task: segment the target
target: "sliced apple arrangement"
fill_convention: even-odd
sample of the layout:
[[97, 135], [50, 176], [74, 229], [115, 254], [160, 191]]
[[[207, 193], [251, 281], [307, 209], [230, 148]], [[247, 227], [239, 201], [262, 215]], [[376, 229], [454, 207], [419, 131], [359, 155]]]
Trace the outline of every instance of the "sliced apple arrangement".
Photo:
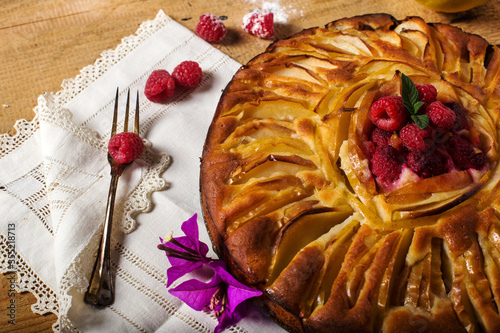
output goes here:
[[239, 280], [265, 292], [259, 301], [277, 322], [293, 332], [389, 332], [416, 331], [424, 326], [430, 333], [445, 327], [453, 331], [500, 332], [500, 181], [498, 135], [500, 108], [500, 49], [481, 38], [445, 24], [428, 24], [416, 16], [399, 21], [389, 15], [375, 14], [337, 20], [322, 28], [307, 29], [289, 38], [277, 41], [239, 70], [223, 92], [205, 142], [201, 164], [200, 187], [204, 218], [216, 252]]

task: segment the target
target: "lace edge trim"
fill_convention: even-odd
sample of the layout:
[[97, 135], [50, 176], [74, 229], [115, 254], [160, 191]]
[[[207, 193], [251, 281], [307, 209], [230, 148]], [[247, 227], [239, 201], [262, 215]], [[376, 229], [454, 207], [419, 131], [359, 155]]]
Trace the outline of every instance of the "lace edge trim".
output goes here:
[[[14, 288], [16, 292], [31, 292], [36, 298], [36, 303], [32, 304], [31, 309], [33, 313], [43, 315], [48, 313], [59, 314], [59, 304], [58, 304], [56, 292], [44, 283], [27, 263], [24, 259], [15, 249], [15, 244], [12, 246], [7, 237], [0, 233], [0, 259], [1, 257], [0, 273], [4, 274], [9, 273], [13, 273], [17, 275]], [[12, 259], [11, 263], [9, 263], [9, 259]]]
[[24, 119], [18, 119], [12, 127], [17, 131], [13, 136], [8, 133], [4, 133], [0, 134], [0, 158], [3, 158], [18, 148], [27, 140], [33, 136], [34, 134], [40, 127], [38, 116], [35, 111], [35, 116], [31, 121]]

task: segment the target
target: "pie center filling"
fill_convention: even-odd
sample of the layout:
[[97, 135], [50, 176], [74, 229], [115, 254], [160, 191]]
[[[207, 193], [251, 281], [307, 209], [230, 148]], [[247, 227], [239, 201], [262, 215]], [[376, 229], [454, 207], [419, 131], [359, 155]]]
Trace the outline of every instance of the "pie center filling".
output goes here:
[[369, 109], [369, 121], [361, 135], [361, 151], [369, 161], [369, 168], [378, 186], [378, 191], [386, 194], [422, 180], [446, 174], [459, 173], [452, 177], [446, 176], [441, 178], [462, 182], [471, 181], [478, 181], [490, 167], [486, 153], [489, 148], [481, 139], [482, 135], [479, 124], [469, 117], [470, 111], [449, 97], [442, 101], [436, 88], [431, 84], [413, 84], [415, 92], [415, 104], [404, 101], [408, 96], [394, 95], [382, 96], [375, 100]]

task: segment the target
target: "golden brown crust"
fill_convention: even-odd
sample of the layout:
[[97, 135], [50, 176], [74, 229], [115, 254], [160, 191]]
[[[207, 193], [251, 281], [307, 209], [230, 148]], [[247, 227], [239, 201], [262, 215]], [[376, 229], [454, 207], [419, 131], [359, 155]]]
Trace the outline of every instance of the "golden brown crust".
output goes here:
[[299, 253], [286, 271], [286, 273], [280, 275], [277, 279], [266, 291], [274, 300], [278, 304], [282, 306], [290, 312], [295, 314], [299, 317], [303, 317], [301, 306], [304, 301], [305, 295], [313, 282], [314, 276], [324, 263], [324, 256], [321, 250], [316, 247], [308, 247]]
[[273, 221], [268, 217], [262, 217], [250, 221], [243, 226], [239, 228], [226, 240], [225, 245], [231, 255], [238, 264], [242, 272], [245, 272], [245, 277], [248, 283], [254, 285], [264, 284], [267, 276], [267, 270], [271, 262], [271, 257], [269, 249], [274, 246], [275, 236], [273, 238]]
[[[200, 180], [202, 206], [206, 224], [215, 249], [238, 279], [263, 291], [264, 295], [259, 301], [277, 322], [292, 332], [394, 332], [423, 330], [427, 332], [500, 332], [500, 175], [498, 134], [500, 107], [500, 49], [481, 38], [448, 25], [427, 23], [415, 16], [400, 21], [387, 14], [372, 14], [338, 20], [320, 28], [307, 29], [289, 38], [277, 41], [239, 70], [224, 91], [208, 133], [203, 152]], [[487, 158], [487, 166], [482, 169], [451, 172], [417, 181], [408, 178], [394, 189], [382, 189], [371, 173], [363, 146], [373, 125], [368, 116], [369, 107], [379, 96], [399, 94], [401, 72], [418, 84], [431, 83], [437, 88], [439, 100], [445, 103], [458, 103], [465, 109], [473, 127], [465, 135], [474, 139]]]

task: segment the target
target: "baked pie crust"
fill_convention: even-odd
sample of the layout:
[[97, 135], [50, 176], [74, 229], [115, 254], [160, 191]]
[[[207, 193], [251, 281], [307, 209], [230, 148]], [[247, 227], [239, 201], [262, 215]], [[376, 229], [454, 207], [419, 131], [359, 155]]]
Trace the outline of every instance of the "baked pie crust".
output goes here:
[[[500, 332], [500, 184], [498, 134], [500, 106], [500, 49], [477, 36], [446, 24], [428, 24], [416, 16], [399, 21], [387, 14], [374, 14], [336, 20], [321, 28], [307, 29], [289, 38], [277, 41], [239, 70], [224, 91], [208, 133], [202, 157], [200, 185], [204, 218], [215, 249], [238, 279], [265, 292], [259, 302], [283, 328], [296, 332], [461, 332]], [[369, 162], [361, 147], [369, 124], [368, 109], [378, 96], [399, 92], [397, 77], [401, 72], [418, 84], [431, 83], [437, 88], [439, 101], [459, 103], [468, 113], [475, 136], [488, 161], [484, 170], [464, 170], [400, 184], [391, 191], [382, 192], [370, 171]]]

